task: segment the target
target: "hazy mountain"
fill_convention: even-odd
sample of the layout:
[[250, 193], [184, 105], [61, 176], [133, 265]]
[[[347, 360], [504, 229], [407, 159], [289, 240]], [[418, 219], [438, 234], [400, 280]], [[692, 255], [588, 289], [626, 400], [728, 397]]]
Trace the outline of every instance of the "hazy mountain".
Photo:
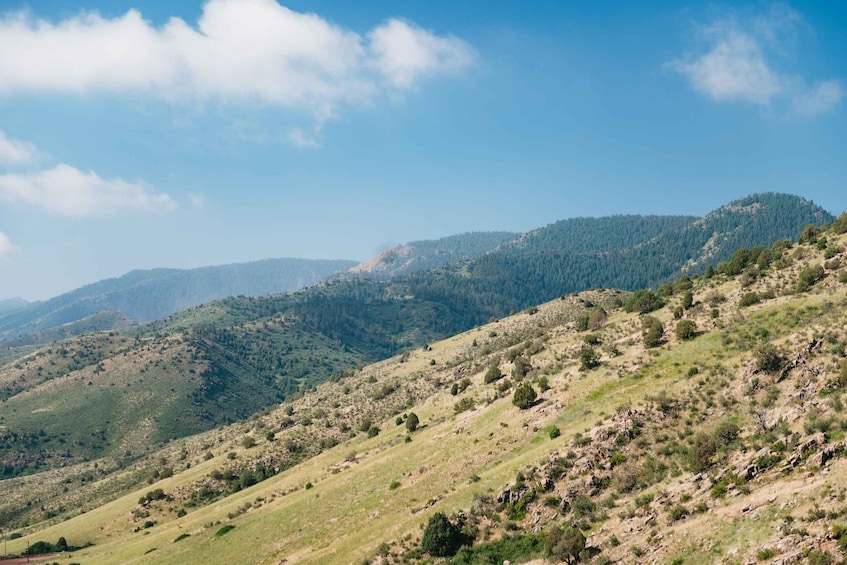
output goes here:
[[19, 309], [30, 303], [22, 298], [17, 297], [13, 298], [0, 300], [0, 315], [2, 315]]
[[386, 278], [434, 268], [471, 259], [490, 251], [502, 244], [515, 239], [519, 234], [507, 232], [471, 232], [433, 240], [415, 241], [396, 246], [365, 262], [351, 268], [348, 272], [358, 275], [364, 275], [376, 278]]
[[283, 258], [244, 263], [200, 268], [187, 270], [175, 269], [136, 270], [119, 277], [90, 284], [46, 301], [32, 303], [0, 317], [0, 338], [7, 339], [20, 335], [32, 333], [74, 322], [101, 311], [116, 311], [141, 322], [156, 320], [190, 307], [229, 296], [258, 296], [289, 292], [315, 283], [334, 273], [349, 268], [355, 262], [336, 260], [312, 260]]

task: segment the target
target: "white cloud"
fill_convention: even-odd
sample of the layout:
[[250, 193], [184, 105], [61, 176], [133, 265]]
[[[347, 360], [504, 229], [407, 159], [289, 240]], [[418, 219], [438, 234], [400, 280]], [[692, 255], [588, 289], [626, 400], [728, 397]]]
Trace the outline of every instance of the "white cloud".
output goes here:
[[130, 182], [120, 179], [104, 179], [93, 172], [84, 172], [65, 164], [59, 164], [50, 169], [29, 173], [0, 175], [0, 199], [13, 204], [21, 203], [37, 207], [55, 215], [75, 217], [86, 217], [109, 216], [123, 212], [169, 212], [176, 208], [174, 201], [166, 194], [152, 192], [144, 182]]
[[11, 166], [26, 164], [35, 160], [38, 154], [37, 148], [30, 143], [8, 138], [2, 130], [0, 130], [0, 165]]
[[418, 27], [400, 20], [394, 19], [370, 32], [369, 36], [370, 48], [377, 68], [396, 88], [410, 88], [419, 77], [431, 74], [452, 73], [458, 72], [471, 65], [474, 59], [474, 53], [466, 43], [452, 36], [440, 37]]
[[689, 78], [694, 89], [718, 101], [740, 100], [758, 104], [768, 104], [772, 98], [781, 92], [780, 80], [768, 66], [756, 41], [748, 35], [735, 31], [729, 31], [717, 39], [708, 52], [691, 61], [672, 63], [674, 68]]
[[473, 51], [463, 40], [450, 36], [441, 36], [399, 20], [390, 20], [363, 36], [335, 25], [314, 14], [294, 12], [272, 0], [208, 0], [195, 27], [176, 17], [160, 27], [153, 27], [136, 9], [111, 20], [92, 12], [54, 23], [36, 19], [30, 13], [18, 12], [0, 19], [0, 92], [13, 93], [43, 91], [72, 93], [115, 92], [140, 92], [172, 101], [215, 99], [223, 101], [257, 101], [319, 113], [342, 104], [365, 103], [389, 89], [409, 89], [428, 76], [461, 71], [474, 61]]
[[843, 82], [838, 80], [829, 80], [820, 83], [813, 88], [803, 89], [795, 96], [794, 101], [796, 111], [800, 114], [807, 117], [815, 117], [831, 110], [839, 104], [844, 98], [846, 93]]
[[840, 103], [845, 93], [841, 81], [833, 79], [811, 84], [803, 77], [781, 72], [775, 68], [774, 62], [797, 42], [798, 30], [807, 28], [798, 13], [786, 7], [771, 10], [768, 16], [753, 20], [746, 25], [733, 20], [721, 21], [701, 29], [707, 47], [706, 51], [669, 62], [669, 66], [687, 78], [694, 89], [715, 101], [726, 102], [744, 102], [761, 106], [784, 105], [791, 112], [804, 117], [814, 117], [831, 110]]
[[11, 254], [15, 252], [19, 251], [19, 248], [13, 244], [10, 240], [4, 233], [0, 232], [0, 263], [4, 260]]

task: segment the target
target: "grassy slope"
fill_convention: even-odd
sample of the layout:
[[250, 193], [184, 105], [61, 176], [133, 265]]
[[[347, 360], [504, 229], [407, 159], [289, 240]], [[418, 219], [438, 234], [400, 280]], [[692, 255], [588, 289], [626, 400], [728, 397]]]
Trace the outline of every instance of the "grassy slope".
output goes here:
[[[374, 553], [382, 542], [394, 542], [397, 551], [404, 536], [419, 537], [421, 525], [432, 512], [470, 508], [484, 495], [499, 492], [520, 470], [528, 472], [556, 455], [579, 450], [571, 444], [577, 433], [596, 432], [624, 405], [646, 407], [657, 392], [698, 400], [700, 408], [663, 425], [670, 431], [711, 427], [721, 418], [736, 419], [753, 448], [760, 441], [747, 409], [752, 347], [767, 340], [795, 355], [819, 335], [829, 343], [826, 355], [810, 358], [819, 390], [837, 369], [832, 362], [844, 355], [845, 287], [833, 272], [808, 293], [785, 295], [743, 310], [736, 305], [746, 290], [788, 289], [806, 261], [822, 262], [819, 255], [803, 247], [795, 264], [741, 289], [736, 280], [716, 280], [694, 292], [699, 303], [688, 315], [702, 330], [696, 340], [680, 343], [668, 334], [668, 344], [646, 352], [639, 341], [640, 324], [635, 314], [613, 313], [601, 333], [605, 346], [616, 345], [621, 355], [604, 357], [602, 368], [580, 373], [573, 356], [583, 342], [562, 311], [573, 305], [565, 300], [548, 303], [536, 315], [521, 314], [432, 345], [432, 351], [415, 351], [404, 364], [394, 359], [366, 368], [356, 376], [323, 386], [291, 404], [297, 416], [358, 393], [360, 402], [340, 402], [337, 411], [354, 423], [363, 417], [354, 410], [384, 415], [377, 422], [383, 433], [369, 440], [361, 434], [271, 478], [177, 519], [174, 514], [189, 492], [212, 471], [228, 464], [222, 454], [237, 451], [236, 462], [266, 457], [280, 451], [282, 437], [323, 433], [339, 424], [330, 417], [278, 433], [277, 439], [246, 450], [237, 445], [243, 434], [278, 428], [283, 409], [193, 441], [213, 446], [214, 458], [203, 462], [197, 449], [189, 450], [190, 469], [85, 514], [10, 543], [9, 551], [19, 551], [29, 541], [67, 537], [72, 544], [93, 541], [96, 545], [75, 555], [75, 560], [94, 563], [275, 563], [281, 561], [311, 563], [351, 563]], [[665, 505], [634, 507], [634, 492], [612, 502], [610, 516], [588, 536], [610, 557], [626, 562], [681, 559], [686, 563], [709, 563], [721, 558], [741, 562], [775, 537], [777, 521], [806, 512], [815, 504], [838, 505], [821, 492], [844, 492], [845, 461], [838, 458], [821, 474], [771, 472], [752, 482], [750, 494], [713, 500], [689, 471], [679, 466], [647, 490], [663, 500], [707, 503], [710, 510], [678, 522], [667, 522]], [[549, 376], [552, 387], [534, 408], [522, 412], [512, 406], [509, 394], [496, 399], [495, 386], [481, 383], [490, 356], [528, 340], [543, 343], [545, 349], [531, 358], [534, 367]], [[782, 392], [773, 412], [784, 417], [792, 431], [804, 436], [810, 408], [833, 410], [814, 403], [799, 412], [793, 395], [806, 384], [802, 373], [772, 384]], [[139, 496], [159, 486], [177, 499], [151, 508], [154, 527], [133, 533], [143, 519], [133, 519]], [[477, 399], [477, 408], [454, 416], [455, 397], [438, 384], [460, 379], [463, 366], [474, 383], [464, 394]], [[424, 427], [406, 444], [391, 412], [400, 411], [409, 396]], [[366, 401], [378, 387], [395, 379], [404, 383], [380, 406]], [[728, 298], [718, 306], [721, 316], [712, 323], [705, 303], [712, 292]], [[557, 510], [536, 505], [531, 510], [544, 524], [554, 519]], [[550, 441], [544, 427], [556, 423], [563, 435]], [[738, 451], [722, 460], [728, 469], [746, 455]], [[670, 306], [654, 314], [673, 328]], [[733, 402], [708, 406], [716, 391]], [[225, 523], [237, 528], [217, 539], [213, 534]], [[645, 455], [629, 445], [626, 452], [633, 461]], [[637, 545], [647, 552], [639, 559], [630, 549]], [[688, 377], [690, 367], [699, 367], [701, 375]], [[192, 535], [176, 544], [173, 540], [183, 532]], [[821, 523], [807, 526], [817, 536]], [[532, 529], [531, 518], [518, 527]], [[607, 543], [613, 533], [621, 543]]]

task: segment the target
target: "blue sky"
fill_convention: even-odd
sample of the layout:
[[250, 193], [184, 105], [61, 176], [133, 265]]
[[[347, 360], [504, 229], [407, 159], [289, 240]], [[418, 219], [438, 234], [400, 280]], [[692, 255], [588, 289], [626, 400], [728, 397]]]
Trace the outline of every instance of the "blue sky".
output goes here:
[[840, 3], [587, 2], [321, 1], [228, 0], [149, 2], [87, 0], [4, 1], [0, 10], [0, 297], [43, 299], [83, 284], [138, 268], [197, 266], [284, 256], [364, 260], [391, 244], [480, 230], [526, 231], [566, 217], [637, 213], [700, 215], [751, 192], [778, 191], [803, 195], [835, 213], [846, 208], [847, 184], [847, 5]]

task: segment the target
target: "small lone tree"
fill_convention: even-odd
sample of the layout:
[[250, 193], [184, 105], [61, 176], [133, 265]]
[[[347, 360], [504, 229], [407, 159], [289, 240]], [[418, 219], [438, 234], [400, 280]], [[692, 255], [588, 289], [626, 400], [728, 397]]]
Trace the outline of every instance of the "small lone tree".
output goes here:
[[414, 412], [410, 412], [406, 420], [406, 427], [409, 432], [415, 432], [419, 424], [419, 418]]
[[595, 331], [601, 329], [605, 323], [608, 317], [607, 312], [602, 308], [598, 306], [592, 312], [589, 321], [589, 328]]
[[537, 397], [537, 394], [533, 387], [528, 383], [524, 383], [516, 388], [513, 398], [513, 404], [522, 410], [526, 409], [532, 406]]
[[663, 338], [664, 330], [662, 323], [658, 319], [651, 316], [647, 316], [643, 318], [642, 326], [643, 342], [645, 347], [650, 348], [654, 348], [661, 344]]
[[682, 340], [688, 340], [693, 339], [696, 335], [697, 326], [695, 322], [691, 320], [682, 320], [677, 324], [675, 332], [677, 339]]
[[498, 359], [493, 360], [484, 376], [484, 382], [487, 384], [494, 382], [505, 376], [500, 372], [499, 361]]
[[549, 533], [547, 545], [547, 556], [554, 560], [563, 561], [569, 564], [574, 564], [580, 561], [580, 557], [586, 546], [586, 538], [579, 528], [568, 525], [563, 528], [555, 527]]
[[580, 366], [580, 370], [585, 371], [590, 370], [600, 365], [600, 357], [596, 350], [589, 345], [585, 345], [580, 350], [579, 354]]
[[424, 551], [435, 557], [448, 557], [456, 554], [457, 551], [464, 542], [464, 537], [458, 527], [454, 524], [442, 512], [438, 512], [430, 517], [423, 535], [421, 546]]

